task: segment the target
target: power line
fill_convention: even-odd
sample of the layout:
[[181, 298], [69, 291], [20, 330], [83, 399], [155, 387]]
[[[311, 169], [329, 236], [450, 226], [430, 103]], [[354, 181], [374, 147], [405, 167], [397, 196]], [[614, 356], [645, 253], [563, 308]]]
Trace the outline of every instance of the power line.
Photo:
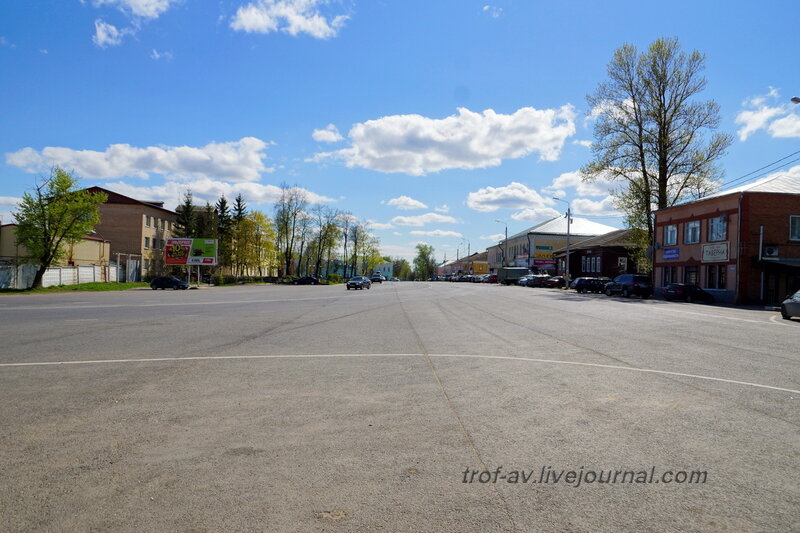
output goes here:
[[[721, 186], [727, 186], [740, 181], [774, 165], [791, 157], [800, 154], [800, 150], [792, 153], [755, 170], [733, 179], [722, 183]], [[779, 168], [800, 160], [800, 157], [793, 160], [782, 164], [777, 168], [769, 170], [751, 179], [757, 179], [762, 176], [771, 172], [777, 171]]]

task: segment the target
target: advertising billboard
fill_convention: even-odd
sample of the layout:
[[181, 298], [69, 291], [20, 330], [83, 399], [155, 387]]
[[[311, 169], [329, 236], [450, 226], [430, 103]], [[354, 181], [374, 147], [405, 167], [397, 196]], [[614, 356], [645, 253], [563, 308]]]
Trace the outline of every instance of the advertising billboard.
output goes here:
[[166, 240], [165, 249], [165, 263], [168, 265], [192, 265], [213, 266], [217, 264], [217, 239], [193, 238], [170, 238]]

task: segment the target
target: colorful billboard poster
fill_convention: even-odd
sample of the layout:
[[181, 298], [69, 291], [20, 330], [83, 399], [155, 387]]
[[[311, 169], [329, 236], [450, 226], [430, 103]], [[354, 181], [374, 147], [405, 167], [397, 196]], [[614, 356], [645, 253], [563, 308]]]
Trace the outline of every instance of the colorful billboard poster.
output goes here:
[[170, 238], [166, 240], [165, 249], [165, 263], [168, 265], [194, 265], [213, 266], [217, 264], [217, 239], [191, 238]]

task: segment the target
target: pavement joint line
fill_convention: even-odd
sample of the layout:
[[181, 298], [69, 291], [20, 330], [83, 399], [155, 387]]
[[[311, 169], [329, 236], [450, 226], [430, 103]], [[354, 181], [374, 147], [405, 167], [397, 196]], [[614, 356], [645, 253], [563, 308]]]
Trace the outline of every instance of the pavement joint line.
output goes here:
[[733, 384], [799, 394], [798, 390], [731, 379], [662, 370], [583, 362], [521, 357], [472, 354], [394, 353], [365, 353], [363, 354], [301, 354], [201, 356], [114, 359], [64, 361], [50, 361], [19, 363], [0, 363], [0, 368], [23, 367], [61, 366], [74, 365], [138, 363], [157, 362], [172, 362], [214, 360], [249, 360], [274, 359], [352, 358], [364, 357], [370, 358], [411, 357], [484, 359], [495, 360], [521, 361], [546, 364], [578, 366], [654, 374], [666, 375]]

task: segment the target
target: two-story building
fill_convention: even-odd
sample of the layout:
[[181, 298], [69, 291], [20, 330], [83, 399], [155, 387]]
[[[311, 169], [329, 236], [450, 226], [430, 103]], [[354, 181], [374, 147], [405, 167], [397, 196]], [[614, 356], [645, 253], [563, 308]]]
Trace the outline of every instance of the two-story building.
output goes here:
[[501, 266], [528, 267], [535, 271], [555, 273], [556, 269], [554, 251], [566, 246], [568, 241], [572, 244], [617, 230], [616, 228], [595, 222], [584, 218], [573, 216], [568, 228], [566, 216], [560, 216], [543, 222], [513, 235], [495, 245], [487, 248], [489, 272], [496, 272]]
[[674, 282], [695, 283], [712, 293], [717, 301], [743, 303], [778, 304], [786, 294], [800, 289], [800, 175], [783, 174], [747, 185], [723, 191], [692, 202], [656, 211], [655, 226], [654, 284], [658, 288]]
[[100, 222], [95, 228], [96, 235], [111, 242], [111, 259], [121, 264], [126, 281], [137, 281], [144, 275], [158, 275], [164, 273], [164, 251], [166, 239], [173, 237], [177, 218], [176, 213], [163, 207], [163, 202], [142, 201], [99, 187], [92, 187], [87, 190], [94, 192], [104, 192], [108, 197], [107, 201], [100, 206]]

